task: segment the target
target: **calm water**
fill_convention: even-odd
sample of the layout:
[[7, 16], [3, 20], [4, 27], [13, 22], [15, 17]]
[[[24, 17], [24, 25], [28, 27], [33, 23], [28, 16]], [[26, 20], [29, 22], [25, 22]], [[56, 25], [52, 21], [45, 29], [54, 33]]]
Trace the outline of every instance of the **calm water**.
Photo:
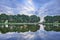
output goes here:
[[34, 32], [29, 31], [27, 32], [23, 32], [25, 33], [21, 32], [20, 33], [14, 32], [9, 32], [5, 34], [1, 34], [0, 32], [0, 40], [60, 40], [60, 32], [50, 31], [45, 31], [44, 28], [45, 26], [41, 24], [40, 25], [40, 29], [38, 31]]

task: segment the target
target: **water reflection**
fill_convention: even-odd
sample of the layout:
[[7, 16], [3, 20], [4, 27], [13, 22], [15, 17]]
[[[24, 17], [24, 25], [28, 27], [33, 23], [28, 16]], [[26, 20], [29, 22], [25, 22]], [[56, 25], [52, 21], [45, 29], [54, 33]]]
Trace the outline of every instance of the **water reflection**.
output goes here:
[[[60, 32], [56, 32], [56, 31], [46, 31], [44, 30], [44, 26], [43, 25], [40, 25], [41, 28], [35, 32], [32, 32], [30, 30], [28, 32], [20, 32], [20, 33], [17, 33], [17, 32], [9, 32], [5, 34], [2, 34], [0, 33], [0, 40], [60, 40]], [[43, 27], [43, 28], [42, 27]], [[42, 28], [42, 29], [41, 29]]]
[[[28, 32], [30, 30], [32, 32], [37, 32], [35, 31], [39, 30], [40, 26], [38, 25], [9, 25], [9, 27], [5, 27], [4, 25], [4, 27], [0, 27], [0, 32], [2, 33], [13, 32]], [[3, 31], [3, 29], [4, 29], [4, 30]]]
[[54, 24], [47, 24], [49, 25], [46, 24], [44, 29], [47, 31], [60, 31], [60, 24], [56, 24], [58, 23]]
[[45, 26], [41, 24], [39, 24], [40, 28], [40, 30], [44, 31]]

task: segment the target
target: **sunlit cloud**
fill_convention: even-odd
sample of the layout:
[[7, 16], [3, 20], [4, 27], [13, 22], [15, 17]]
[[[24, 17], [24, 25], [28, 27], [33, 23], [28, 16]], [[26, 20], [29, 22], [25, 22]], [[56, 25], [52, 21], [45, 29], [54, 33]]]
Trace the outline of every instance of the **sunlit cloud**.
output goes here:
[[[43, 3], [44, 1], [42, 2], [42, 0], [41, 0], [41, 2], [39, 0], [37, 1], [37, 0], [35, 0], [36, 2], [34, 3], [34, 1], [33, 0], [20, 0], [21, 2], [19, 3], [19, 1], [16, 0], [12, 0], [12, 1], [9, 0], [9, 1], [4, 1], [4, 0], [1, 0], [1, 2], [0, 2], [0, 6], [3, 5], [2, 7], [4, 8], [0, 8], [0, 11], [1, 11], [1, 9], [4, 11], [4, 13], [11, 15], [10, 14], [25, 14], [25, 15], [33, 15], [34, 14], [34, 15], [37, 15], [41, 17], [43, 17], [47, 15], [53, 15], [55, 13], [56, 16], [58, 14], [60, 13], [60, 7], [58, 6], [59, 5], [59, 0], [51, 0], [44, 3]], [[38, 14], [35, 13], [36, 10], [38, 12]], [[38, 10], [37, 7], [40, 9]], [[0, 12], [0, 13], [3, 13], [3, 12]], [[9, 5], [8, 3], [10, 3]], [[41, 6], [40, 4], [42, 4]], [[52, 6], [54, 6], [53, 8]], [[38, 6], [36, 7], [36, 6]], [[39, 2], [38, 2], [39, 1]], [[14, 4], [14, 5], [13, 5]], [[53, 12], [52, 12], [53, 11]]]
[[31, 0], [27, 0], [27, 1], [24, 6], [23, 4], [20, 11], [20, 14], [31, 15], [32, 15], [34, 14], [29, 12], [36, 10], [35, 9], [34, 6]]

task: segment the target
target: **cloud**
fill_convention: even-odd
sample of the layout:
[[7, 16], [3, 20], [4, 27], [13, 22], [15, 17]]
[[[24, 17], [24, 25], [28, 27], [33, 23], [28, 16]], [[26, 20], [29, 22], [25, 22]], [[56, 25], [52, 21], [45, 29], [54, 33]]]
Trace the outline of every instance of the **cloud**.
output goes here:
[[[40, 8], [38, 11], [39, 13], [39, 15], [44, 16], [48, 15], [52, 15], [56, 14], [57, 16], [59, 9], [60, 11], [60, 5], [59, 7], [60, 3], [59, 5], [58, 0], [53, 0], [49, 2], [48, 2], [41, 7]], [[60, 12], [59, 11], [59, 13], [60, 13]]]
[[[50, 1], [45, 1], [45, 2], [44, 1], [39, 1], [40, 0], [36, 1], [36, 0], [20, 0], [20, 1], [17, 1], [17, 0], [13, 0], [11, 1], [10, 0], [6, 2], [7, 1], [1, 0], [1, 2], [0, 2], [0, 7], [2, 5], [2, 8], [0, 9], [0, 12], [1, 12], [1, 9], [2, 9], [2, 12], [6, 13], [6, 14], [25, 14], [25, 15], [33, 15], [34, 14], [44, 18], [43, 17], [47, 15], [57, 15], [58, 14], [59, 15], [60, 12], [59, 0], [50, 0]], [[42, 4], [42, 5], [38, 5], [38, 4]], [[34, 2], [36, 3], [34, 4]], [[36, 6], [38, 6], [36, 7]], [[37, 8], [37, 7], [39, 7]], [[20, 1], [21, 1], [21, 2]], [[39, 2], [38, 1], [39, 1]], [[20, 3], [19, 3], [20, 2]], [[43, 2], [44, 2], [44, 3]], [[7, 3], [7, 4], [6, 3]], [[9, 4], [8, 4], [9, 3]], [[45, 4], [44, 3], [45, 3]], [[35, 5], [36, 4], [36, 5]], [[39, 8], [39, 9], [38, 9]], [[35, 12], [36, 12], [36, 13]], [[37, 13], [38, 13], [38, 14]]]
[[0, 14], [3, 13], [10, 15], [13, 13], [14, 15], [13, 11], [13, 8], [3, 5], [0, 5]]
[[37, 15], [41, 17], [41, 21], [39, 22], [43, 22], [45, 16], [50, 15], [60, 15], [60, 5], [58, 1], [59, 0], [51, 0], [51, 1], [46, 3], [39, 8], [37, 12], [39, 13]]
[[[21, 5], [19, 4], [19, 5], [17, 5], [17, 10], [20, 10], [19, 14], [25, 14], [25, 15], [33, 15], [33, 11], [35, 10], [33, 3], [30, 0], [27, 0], [24, 4], [21, 4]], [[19, 6], [20, 5], [20, 6]]]
[[[2, 9], [2, 11], [0, 10], [0, 13], [5, 13], [9, 15], [12, 14], [14, 15], [14, 14], [25, 14], [25, 15], [29, 15], [30, 16], [30, 15], [33, 15], [33, 12], [35, 9], [33, 3], [32, 3], [32, 0], [26, 0], [25, 2], [22, 2], [22, 3], [17, 3], [17, 1], [16, 0], [15, 1], [13, 0], [13, 1], [7, 1], [7, 2], [6, 1], [4, 2], [4, 0], [0, 2], [2, 4], [0, 6], [1, 9]], [[16, 4], [12, 6], [12, 4]], [[13, 6], [17, 6], [13, 8]], [[7, 3], [6, 5], [5, 2]], [[10, 3], [9, 5], [8, 2]], [[16, 2], [16, 3], [14, 3], [14, 2]], [[21, 1], [21, 0], [20, 0]], [[11, 3], [10, 2], [11, 2]], [[13, 3], [12, 3], [13, 2]], [[11, 6], [12, 6], [12, 7]]]

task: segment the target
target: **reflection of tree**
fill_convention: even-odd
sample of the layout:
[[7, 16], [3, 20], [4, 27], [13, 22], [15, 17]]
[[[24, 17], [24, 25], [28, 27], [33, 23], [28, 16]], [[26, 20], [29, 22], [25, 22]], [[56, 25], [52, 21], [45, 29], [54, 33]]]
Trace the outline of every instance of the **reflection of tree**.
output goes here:
[[39, 30], [40, 26], [38, 25], [29, 25], [29, 30], [33, 32], [34, 32], [38, 30]]
[[52, 24], [48, 24], [50, 25], [44, 25], [46, 26], [45, 29], [47, 31], [60, 31], [60, 23], [57, 27], [55, 24], [55, 26]]
[[[15, 25], [15, 26], [11, 28], [12, 27], [0, 27], [0, 32], [4, 33], [11, 32], [25, 32], [30, 30], [30, 31], [34, 32], [38, 30], [39, 30], [39, 26], [37, 25]], [[4, 30], [3, 31], [3, 29], [4, 29]]]

